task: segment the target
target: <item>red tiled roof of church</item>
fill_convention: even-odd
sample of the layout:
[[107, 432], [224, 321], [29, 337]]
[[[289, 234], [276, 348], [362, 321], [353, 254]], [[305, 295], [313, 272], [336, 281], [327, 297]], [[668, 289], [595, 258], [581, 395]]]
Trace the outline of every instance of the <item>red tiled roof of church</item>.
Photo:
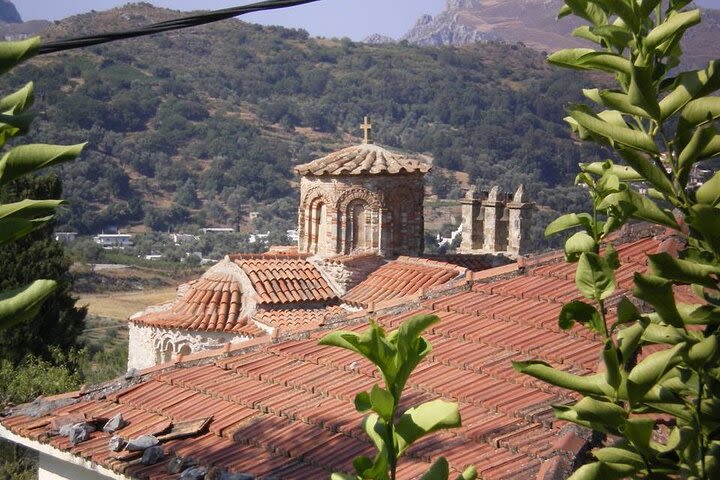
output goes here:
[[[139, 478], [166, 478], [166, 462], [146, 467], [134, 464], [132, 456], [117, 460], [107, 448], [108, 434], [94, 431], [89, 441], [73, 446], [63, 437], [49, 435], [51, 420], [74, 414], [105, 418], [120, 412], [131, 422], [118, 433], [127, 437], [161, 430], [173, 422], [212, 416], [207, 432], [189, 438], [170, 440], [162, 445], [168, 453], [225, 469], [288, 479], [325, 478], [330, 471], [351, 471], [354, 456], [374, 454], [360, 424], [362, 416], [353, 409], [354, 395], [380, 381], [372, 365], [351, 352], [316, 344], [327, 330], [310, 333], [309, 338], [289, 337], [253, 346], [245, 351], [206, 353], [194, 360], [200, 363], [161, 367], [148, 371], [139, 383], [112, 393], [77, 394], [74, 403], [38, 418], [19, 415], [3, 418], [0, 423], [17, 434], [98, 463], [117, 472]], [[481, 479], [531, 479], [567, 455], [572, 460], [577, 451], [562, 451], [579, 442], [567, 441], [561, 423], [555, 421], [551, 406], [571, 402], [574, 395], [513, 371], [509, 361], [536, 358], [578, 375], [594, 372], [599, 362], [600, 341], [581, 327], [562, 332], [556, 322], [562, 302], [579, 297], [573, 282], [574, 266], [555, 259], [511, 273], [503, 266], [496, 271], [505, 275], [497, 279], [488, 277], [458, 292], [456, 288], [404, 306], [405, 312], [381, 315], [376, 321], [388, 329], [397, 328], [406, 318], [419, 313], [436, 313], [442, 320], [425, 334], [434, 349], [408, 380], [404, 406], [439, 397], [459, 403], [463, 427], [432, 435], [412, 447], [400, 464], [400, 478], [416, 478], [441, 454], [449, 460], [452, 478], [468, 464], [476, 464]], [[644, 254], [657, 251], [659, 241], [649, 238], [619, 247], [620, 256], [626, 263], [619, 272], [618, 295], [628, 293], [633, 272], [646, 270]], [[343, 328], [357, 331], [366, 329], [365, 323]]]
[[[159, 327], [192, 330], [236, 332], [247, 325], [247, 318], [242, 316], [241, 289], [236, 277], [227, 273], [216, 273], [210, 272], [198, 280], [191, 282], [185, 294], [173, 303], [170, 309], [148, 313], [130, 320], [135, 323]], [[262, 335], [262, 331], [258, 330], [254, 336]], [[245, 329], [247, 334], [253, 331]]]
[[265, 309], [257, 311], [253, 316], [254, 320], [270, 327], [282, 329], [284, 331], [290, 330], [290, 331], [313, 325], [317, 327], [325, 323], [326, 320], [347, 314], [349, 312], [339, 305], [332, 305], [332, 306], [313, 308], [294, 308], [286, 309], [276, 308], [265, 310]]
[[301, 302], [328, 302], [338, 298], [334, 291], [323, 277], [316, 266], [307, 260], [308, 255], [289, 256], [285, 255], [239, 255], [229, 257], [245, 272], [257, 294], [257, 303], [262, 304], [285, 304]]
[[343, 301], [352, 305], [367, 308], [370, 304], [412, 295], [424, 288], [428, 288], [443, 284], [464, 274], [466, 269], [450, 264], [433, 260], [408, 257], [400, 257], [396, 260], [388, 263], [371, 273], [368, 277], [346, 293], [343, 297]]
[[295, 166], [296, 172], [301, 175], [359, 175], [376, 174], [427, 173], [431, 169], [430, 165], [421, 162], [390, 151], [374, 144], [361, 144], [340, 150], [306, 164]]

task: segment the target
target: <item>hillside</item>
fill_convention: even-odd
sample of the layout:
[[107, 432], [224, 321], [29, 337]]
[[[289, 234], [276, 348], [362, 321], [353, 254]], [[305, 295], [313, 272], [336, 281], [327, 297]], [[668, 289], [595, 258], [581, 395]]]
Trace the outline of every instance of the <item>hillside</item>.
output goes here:
[[[550, 52], [563, 48], [571, 48], [585, 45], [585, 41], [569, 37], [572, 30], [580, 24], [576, 19], [567, 17], [556, 21], [557, 12], [564, 3], [564, 0], [448, 0], [446, 9], [435, 17], [423, 16], [416, 25], [404, 38], [408, 42], [420, 45], [464, 45], [480, 41], [501, 41], [511, 43], [522, 43], [537, 50]], [[706, 9], [703, 14], [703, 23], [691, 31], [684, 44], [686, 55], [685, 61], [687, 66], [698, 67], [704, 65], [710, 60], [720, 57], [720, 43], [718, 35], [720, 27], [720, 10]]]
[[21, 39], [34, 34], [46, 28], [50, 25], [50, 21], [40, 20], [35, 20], [24, 22], [21, 17], [14, 4], [9, 0], [0, 0], [0, 38], [7, 40]]
[[[303, 31], [253, 25], [233, 20], [204, 27], [38, 58], [10, 75], [13, 86], [35, 79], [38, 91], [38, 110], [44, 113], [35, 125], [32, 140], [46, 142], [91, 142], [83, 158], [60, 169], [70, 206], [60, 218], [60, 227], [90, 234], [113, 226], [167, 230], [197, 225], [245, 224], [247, 211], [260, 211], [260, 220], [252, 227], [260, 230], [290, 228], [295, 224], [297, 192], [292, 166], [358, 140], [361, 117], [372, 114], [376, 141], [392, 148], [426, 154], [441, 168], [466, 172], [471, 180], [486, 188], [494, 181], [509, 189], [523, 181], [537, 203], [556, 209], [570, 208], [582, 195], [569, 188], [579, 160], [592, 154], [572, 141], [562, 121], [563, 103], [579, 100], [568, 84], [577, 81], [574, 73], [549, 68], [541, 54], [518, 45], [479, 45], [461, 48], [442, 47], [424, 48], [400, 44], [367, 45], [343, 40], [312, 39]], [[46, 38], [62, 38], [143, 24], [179, 16], [177, 12], [136, 4], [109, 11], [80, 15], [51, 26], [42, 34]], [[452, 176], [434, 173], [429, 182], [453, 197], [461, 194]], [[538, 216], [542, 222], [553, 213], [548, 210]]]

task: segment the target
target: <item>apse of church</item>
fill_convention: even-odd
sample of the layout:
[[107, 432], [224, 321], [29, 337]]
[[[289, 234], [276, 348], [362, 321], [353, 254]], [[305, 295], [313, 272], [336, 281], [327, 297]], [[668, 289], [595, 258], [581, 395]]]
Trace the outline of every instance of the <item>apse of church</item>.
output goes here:
[[372, 143], [372, 125], [367, 117], [363, 123], [364, 139], [361, 144], [344, 149], [309, 163], [296, 167], [296, 171], [301, 175], [301, 194], [298, 219], [300, 252], [324, 256], [372, 253], [385, 256], [406, 255], [421, 255], [423, 248], [424, 220], [423, 215], [424, 175], [430, 170], [430, 166], [388, 150]]

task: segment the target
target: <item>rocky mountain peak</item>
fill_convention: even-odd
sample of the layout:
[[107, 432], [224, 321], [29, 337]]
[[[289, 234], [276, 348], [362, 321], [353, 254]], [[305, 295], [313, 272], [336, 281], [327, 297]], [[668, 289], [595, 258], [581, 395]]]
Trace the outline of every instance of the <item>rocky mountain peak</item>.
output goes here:
[[9, 0], [0, 0], [0, 22], [9, 23], [22, 23], [22, 19], [14, 4]]

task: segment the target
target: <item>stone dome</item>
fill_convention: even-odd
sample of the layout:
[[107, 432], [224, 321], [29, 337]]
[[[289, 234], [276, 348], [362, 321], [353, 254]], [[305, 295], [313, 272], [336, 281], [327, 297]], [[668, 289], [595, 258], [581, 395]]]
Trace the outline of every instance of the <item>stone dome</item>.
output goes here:
[[415, 173], [425, 174], [431, 169], [430, 165], [421, 162], [390, 151], [378, 145], [370, 143], [364, 143], [359, 145], [348, 147], [306, 164], [300, 165], [295, 168], [299, 175], [329, 175], [333, 176], [348, 175], [369, 175]]

